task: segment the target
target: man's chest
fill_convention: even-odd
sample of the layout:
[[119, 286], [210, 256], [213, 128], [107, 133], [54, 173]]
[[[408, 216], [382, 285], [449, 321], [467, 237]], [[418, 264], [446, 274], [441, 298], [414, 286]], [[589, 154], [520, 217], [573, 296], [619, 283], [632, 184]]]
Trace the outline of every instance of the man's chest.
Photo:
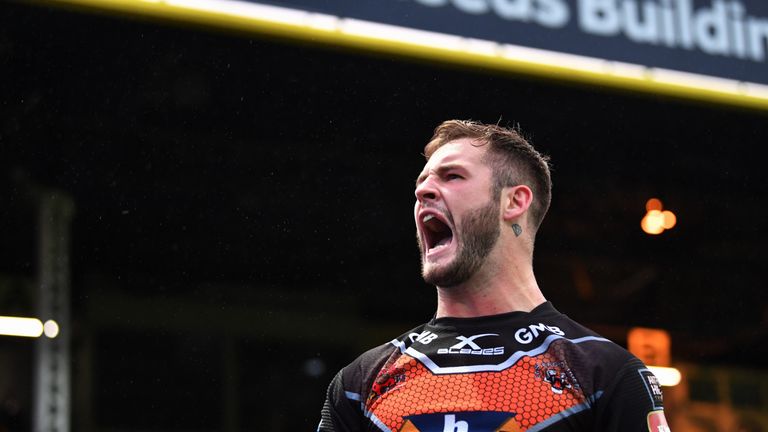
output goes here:
[[[567, 418], [589, 408], [590, 403], [570, 365], [554, 353], [545, 352], [535, 356], [524, 356], [501, 370], [476, 371], [471, 366], [464, 370], [460, 367], [451, 368], [452, 373], [436, 373], [418, 360], [406, 354], [394, 359], [382, 368], [373, 383], [364, 403], [370, 419], [378, 429], [399, 432], [502, 432], [541, 430], [556, 423], [571, 424], [581, 422], [581, 417]], [[561, 430], [581, 430], [567, 427]]]

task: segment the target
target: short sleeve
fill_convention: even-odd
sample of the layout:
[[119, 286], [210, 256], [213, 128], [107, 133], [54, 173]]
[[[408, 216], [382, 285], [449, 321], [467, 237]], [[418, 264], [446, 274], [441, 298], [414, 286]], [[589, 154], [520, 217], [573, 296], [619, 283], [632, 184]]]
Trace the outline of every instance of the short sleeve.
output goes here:
[[321, 413], [321, 419], [316, 432], [358, 432], [362, 431], [362, 410], [361, 406], [360, 395], [352, 392], [346, 391], [343, 384], [343, 377], [344, 369], [333, 378], [328, 388], [326, 398]]

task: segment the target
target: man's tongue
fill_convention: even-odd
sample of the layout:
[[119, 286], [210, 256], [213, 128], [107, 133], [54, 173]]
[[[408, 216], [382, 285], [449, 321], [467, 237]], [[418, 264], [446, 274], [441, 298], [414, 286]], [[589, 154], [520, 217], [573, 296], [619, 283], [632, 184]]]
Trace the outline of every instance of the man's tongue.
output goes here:
[[435, 249], [446, 246], [451, 243], [450, 242], [452, 238], [453, 237], [449, 235], [447, 236], [442, 238], [436, 242], [432, 249]]

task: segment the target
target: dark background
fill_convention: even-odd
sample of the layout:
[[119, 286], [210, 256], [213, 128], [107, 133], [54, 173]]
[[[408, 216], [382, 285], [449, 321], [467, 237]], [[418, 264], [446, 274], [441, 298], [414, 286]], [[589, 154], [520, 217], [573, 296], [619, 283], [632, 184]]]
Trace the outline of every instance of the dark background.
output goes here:
[[[72, 225], [71, 263], [74, 430], [313, 430], [329, 379], [363, 349], [385, 342], [431, 317], [434, 307], [434, 290], [421, 281], [412, 219], [413, 181], [423, 165], [421, 150], [436, 125], [448, 118], [466, 118], [521, 126], [536, 147], [553, 157], [554, 203], [538, 237], [534, 264], [543, 292], [560, 310], [622, 344], [629, 326], [661, 327], [671, 332], [674, 362], [764, 369], [768, 343], [768, 309], [764, 271], [766, 169], [762, 153], [768, 130], [766, 112], [573, 85], [529, 77], [338, 49], [263, 36], [9, 2], [0, 7], [0, 315], [33, 315], [38, 261], [37, 196], [51, 191], [72, 197], [76, 210]], [[29, 430], [31, 340], [0, 338], [0, 406], [10, 430]], [[646, 199], [658, 196], [678, 217], [678, 226], [658, 236], [648, 236], [639, 229]]]

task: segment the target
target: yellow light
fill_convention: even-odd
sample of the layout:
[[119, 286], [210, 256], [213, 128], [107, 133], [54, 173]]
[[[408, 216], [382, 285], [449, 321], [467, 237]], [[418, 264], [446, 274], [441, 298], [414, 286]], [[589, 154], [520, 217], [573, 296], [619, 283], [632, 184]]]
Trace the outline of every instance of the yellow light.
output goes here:
[[656, 235], [662, 233], [664, 230], [663, 222], [664, 220], [662, 213], [658, 210], [651, 210], [644, 216], [641, 222], [641, 227], [643, 231], [649, 234]]
[[655, 210], [660, 211], [662, 208], [662, 203], [659, 199], [655, 198], [650, 198], [646, 203], [646, 211], [651, 212], [649, 211]]
[[59, 333], [59, 326], [55, 320], [49, 320], [44, 323], [43, 328], [43, 333], [49, 338], [55, 338]]
[[667, 367], [652, 366], [648, 366], [648, 368], [657, 378], [659, 380], [659, 384], [663, 386], [675, 386], [679, 384], [681, 380], [682, 376], [679, 370], [675, 368]]
[[0, 316], [0, 335], [31, 337], [39, 337], [43, 332], [43, 325], [39, 319], [34, 318], [18, 317]]

